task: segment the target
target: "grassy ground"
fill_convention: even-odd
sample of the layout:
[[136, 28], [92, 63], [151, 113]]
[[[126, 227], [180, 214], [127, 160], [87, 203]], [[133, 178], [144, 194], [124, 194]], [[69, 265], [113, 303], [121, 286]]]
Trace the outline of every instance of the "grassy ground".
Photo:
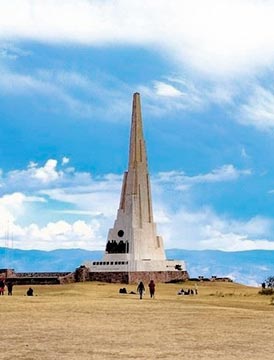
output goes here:
[[[0, 297], [0, 322], [1, 326], [0, 347], [0, 359], [10, 360], [33, 359], [158, 359], [206, 359], [269, 360], [274, 358], [274, 338], [273, 334], [274, 318], [274, 306], [270, 305], [271, 297], [258, 295], [258, 289], [227, 283], [203, 283], [198, 285], [199, 294], [194, 296], [180, 296], [176, 295], [180, 288], [194, 287], [194, 284], [156, 284], [156, 298], [150, 300], [147, 293], [143, 300], [139, 300], [137, 295], [119, 294], [120, 284], [79, 283], [70, 285], [34, 286], [34, 297], [25, 297], [27, 286], [15, 286], [13, 297]], [[128, 291], [135, 290], [136, 286], [126, 286]]]

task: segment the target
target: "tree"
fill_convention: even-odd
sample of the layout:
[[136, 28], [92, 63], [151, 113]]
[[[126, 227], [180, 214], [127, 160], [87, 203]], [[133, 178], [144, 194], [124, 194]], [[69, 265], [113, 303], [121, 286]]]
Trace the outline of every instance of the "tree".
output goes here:
[[274, 276], [269, 276], [265, 281], [266, 284], [268, 288], [274, 289]]
[[262, 284], [262, 288], [259, 292], [260, 295], [273, 295], [274, 293], [274, 276], [269, 276]]

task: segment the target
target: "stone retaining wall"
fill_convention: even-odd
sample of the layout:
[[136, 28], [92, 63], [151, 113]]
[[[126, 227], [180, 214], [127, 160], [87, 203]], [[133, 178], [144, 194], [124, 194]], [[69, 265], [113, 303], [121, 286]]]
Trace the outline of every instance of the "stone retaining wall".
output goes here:
[[89, 281], [95, 281], [113, 283], [123, 283], [128, 284], [129, 282], [129, 273], [127, 272], [89, 272]]
[[96, 281], [113, 283], [117, 283], [134, 284], [140, 282], [138, 281], [149, 282], [151, 279], [152, 281], [165, 283], [169, 282], [184, 281], [189, 278], [187, 271], [165, 271], [161, 272], [89, 272], [89, 281]]
[[[61, 279], [68, 277], [71, 273], [67, 272], [25, 272], [17, 273], [12, 269], [5, 269], [5, 272], [2, 271], [3, 277], [5, 278], [6, 282], [11, 282], [15, 285], [45, 285], [60, 284], [61, 282], [60, 278]], [[74, 271], [73, 274], [73, 281], [69, 281], [71, 282], [75, 282]]]
[[152, 279], [156, 282], [174, 282], [187, 280], [189, 277], [187, 271], [173, 271], [151, 272], [90, 272], [89, 267], [81, 266], [73, 272], [53, 272], [41, 273], [37, 272], [29, 273], [16, 273], [13, 271], [8, 271], [2, 272], [5, 276], [7, 281], [12, 281], [14, 284], [19, 285], [58, 284], [63, 284], [76, 282], [95, 281], [113, 283], [135, 284], [141, 281], [147, 283]]
[[72, 283], [76, 282], [76, 272], [73, 272], [69, 273], [64, 276], [61, 276], [57, 279], [59, 279], [59, 283], [61, 284], [65, 284]]
[[54, 278], [68, 275], [71, 272], [22, 272], [18, 273], [14, 273], [14, 275], [12, 276], [19, 278], [23, 277], [24, 278]]
[[159, 272], [130, 272], [129, 275], [129, 283], [137, 283], [141, 281], [148, 283], [151, 279], [158, 283], [164, 283], [175, 282], [184, 281], [188, 280], [189, 277], [187, 271], [161, 271]]
[[11, 282], [15, 285], [49, 285], [60, 284], [59, 278], [57, 277], [12, 277], [10, 278], [6, 278], [6, 282]]

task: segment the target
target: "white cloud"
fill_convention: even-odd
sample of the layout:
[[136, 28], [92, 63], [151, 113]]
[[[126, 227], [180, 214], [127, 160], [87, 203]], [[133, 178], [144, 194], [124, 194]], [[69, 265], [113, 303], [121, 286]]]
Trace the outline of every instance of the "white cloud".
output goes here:
[[48, 42], [74, 42], [88, 45], [111, 44], [129, 44], [153, 48], [165, 53], [174, 61], [191, 67], [200, 72], [211, 76], [228, 77], [233, 76], [238, 73], [249, 73], [255, 69], [273, 64], [274, 56], [273, 44], [274, 38], [273, 24], [274, 6], [272, 1], [249, 0], [196, 0], [192, 1], [182, 0], [173, 1], [161, 0], [147, 2], [143, 0], [134, 3], [125, 0], [115, 1], [61, 0], [57, 2], [53, 0], [11, 0], [7, 1], [1, 0], [0, 35], [2, 39], [29, 40]]
[[183, 90], [181, 85], [176, 87], [175, 87], [173, 82], [154, 81], [152, 84], [146, 85], [139, 85], [138, 90], [146, 100], [146, 104], [145, 104], [147, 113], [157, 117], [162, 116], [168, 113], [169, 115], [175, 111], [188, 110], [192, 111], [197, 109], [199, 110], [207, 105], [208, 101], [205, 101], [205, 96], [203, 99], [201, 92], [197, 91], [197, 89], [193, 87], [191, 88], [187, 85]]
[[101, 190], [95, 188], [91, 185], [90, 187], [86, 186], [81, 189], [76, 187], [63, 189], [62, 188], [50, 190], [43, 190], [39, 193], [42, 195], [46, 195], [52, 200], [74, 205], [78, 211], [78, 209], [85, 211], [89, 211], [96, 216], [102, 213], [104, 217], [114, 217], [115, 213], [116, 213], [119, 199], [119, 194], [117, 189], [113, 189]]
[[89, 90], [94, 87], [94, 85], [90, 79], [83, 75], [79, 73], [71, 71], [72, 72], [64, 71], [56, 71], [52, 71], [41, 69], [37, 72], [37, 76], [46, 82], [55, 83], [66, 88], [77, 88], [83, 90]]
[[3, 59], [16, 60], [18, 57], [27, 56], [31, 54], [30, 52], [22, 49], [10, 43], [4, 43], [0, 44], [0, 60], [1, 58]]
[[45, 227], [40, 227], [36, 224], [33, 223], [24, 227], [13, 224], [8, 226], [13, 238], [13, 245], [15, 248], [28, 249], [33, 249], [50, 250], [58, 248], [83, 248], [92, 250], [103, 249], [106, 242], [101, 237], [99, 232], [100, 228], [99, 221], [93, 220], [89, 223], [79, 220], [72, 223], [69, 223], [65, 221], [49, 222]]
[[14, 193], [0, 197], [0, 246], [12, 246], [16, 248], [27, 249], [37, 249], [50, 250], [58, 248], [72, 248], [99, 249], [103, 249], [105, 242], [101, 235], [101, 223], [97, 219], [92, 219], [87, 222], [82, 220], [78, 220], [70, 223], [64, 220], [47, 223], [44, 227], [34, 223], [24, 226], [20, 224], [20, 220], [26, 213], [31, 217], [30, 209], [25, 207], [26, 203], [31, 203], [44, 201], [43, 198], [35, 196], [27, 196], [22, 193]]
[[217, 214], [210, 208], [205, 208], [195, 212], [191, 211], [186, 208], [182, 208], [176, 212], [166, 212], [165, 216], [165, 220], [162, 224], [159, 218], [159, 231], [164, 236], [166, 247], [203, 250], [201, 249], [217, 249], [225, 251], [237, 251], [261, 249], [274, 250], [274, 240], [272, 237], [274, 223], [272, 219], [260, 217], [255, 217], [245, 221], [239, 221], [232, 218], [224, 217]]
[[234, 167], [233, 165], [229, 164], [227, 165], [223, 165], [222, 167], [215, 169], [211, 172], [207, 174], [203, 174], [191, 177], [187, 177], [191, 183], [204, 183], [228, 181], [236, 180], [240, 176], [245, 175], [249, 175], [251, 174], [251, 170], [247, 169], [243, 170], [239, 170]]
[[[149, 84], [134, 84], [146, 98], [146, 110], [156, 116], [170, 111], [195, 111], [203, 109], [211, 104], [227, 106], [226, 110], [242, 124], [254, 126], [261, 130], [273, 129], [273, 90], [264, 89], [259, 79], [274, 65], [274, 24], [272, 20], [274, 13], [274, 3], [269, 1], [227, 0], [179, 0], [175, 0], [170, 3], [166, 0], [129, 2], [125, 0], [112, 1], [64, 0], [55, 1], [51, 0], [11, 0], [1, 2], [0, 27], [0, 38], [4, 43], [0, 49], [0, 57], [11, 58], [28, 55], [27, 51], [19, 48], [20, 40], [33, 40], [48, 43], [79, 43], [86, 46], [136, 45], [157, 51], [172, 63], [176, 75], [154, 80]], [[128, 107], [126, 93], [132, 92], [130, 86], [114, 79], [111, 90], [102, 79], [89, 78], [76, 72], [39, 70], [29, 74], [17, 73], [2, 67], [0, 71], [0, 92], [4, 94], [33, 95], [38, 94], [51, 99], [44, 106], [55, 111], [62, 105], [75, 115], [82, 117], [93, 118], [95, 113], [102, 119], [117, 120]], [[93, 97], [100, 100], [101, 108], [91, 101]], [[104, 106], [108, 98], [112, 98], [112, 107]], [[253, 92], [249, 98], [246, 92], [247, 88]], [[101, 109], [111, 108], [111, 112], [107, 113]], [[250, 88], [250, 82], [257, 83]]]
[[8, 208], [12, 211], [16, 212], [20, 210], [23, 203], [30, 202], [42, 202], [46, 201], [41, 197], [37, 196], [28, 196], [20, 192], [16, 192], [11, 194], [6, 194], [1, 197], [0, 198], [0, 205], [4, 206]]
[[223, 81], [219, 82], [213, 81], [205, 81], [201, 79], [195, 79], [195, 76], [190, 75], [182, 77], [179, 72], [175, 75], [166, 77], [162, 80], [155, 80], [148, 84], [139, 86], [138, 90], [146, 99], [146, 107], [149, 112], [159, 116], [168, 113], [169, 115], [173, 112], [186, 111], [203, 111], [211, 105], [226, 105], [226, 112], [228, 109], [233, 112], [238, 112], [238, 108], [235, 107], [235, 100], [241, 91], [241, 87], [237, 82], [233, 83], [229, 81]]
[[[34, 96], [38, 94], [41, 96], [45, 96], [53, 101], [63, 105], [75, 114], [76, 114], [82, 117], [91, 117], [93, 109], [91, 105], [87, 102], [74, 96], [69, 90], [70, 86], [77, 86], [75, 80], [68, 77], [66, 80], [58, 78], [58, 74], [54, 77], [52, 79], [45, 77], [44, 71], [32, 74], [22, 74], [14, 72], [4, 67], [5, 68], [0, 68], [0, 93], [4, 95], [15, 95]], [[68, 83], [70, 79], [73, 83]], [[64, 73], [62, 77], [65, 77]]]
[[62, 160], [62, 165], [65, 165], [69, 163], [70, 159], [67, 157], [63, 157]]
[[[80, 173], [71, 168], [66, 168], [64, 164], [61, 171], [58, 168], [58, 162], [54, 159], [48, 159], [42, 167], [32, 161], [26, 170], [19, 170], [11, 171], [3, 177], [2, 192], [6, 189], [14, 191], [23, 191], [33, 192], [41, 197], [46, 197], [52, 200], [73, 205], [77, 211], [89, 211], [95, 214], [103, 214], [107, 217], [112, 216], [116, 213], [116, 204], [118, 204], [122, 180], [122, 175], [109, 174], [99, 177], [93, 179], [89, 173]], [[208, 173], [191, 176], [186, 175], [182, 172], [173, 171], [169, 172], [162, 172], [152, 177], [155, 188], [171, 187], [176, 190], [187, 190], [192, 186], [199, 184], [224, 182], [237, 180], [241, 176], [246, 176], [251, 174], [251, 170], [247, 169], [237, 169], [231, 164], [227, 164]]]
[[[0, 94], [4, 96], [14, 96], [35, 97], [39, 96], [39, 103], [49, 111], [54, 112], [67, 110], [71, 114], [79, 117], [93, 119], [96, 114], [96, 119], [100, 119], [110, 121], [119, 121], [128, 111], [128, 96], [132, 91], [128, 85], [115, 78], [105, 74], [92, 74], [92, 77], [83, 76], [82, 74], [74, 72], [34, 69], [26, 74], [14, 71], [11, 67], [1, 65], [0, 68]], [[41, 102], [42, 97], [48, 101]], [[111, 99], [111, 106], [109, 106], [109, 99]]]
[[267, 89], [259, 85], [254, 85], [251, 91], [251, 94], [247, 100], [247, 102], [241, 105], [239, 114], [238, 115], [238, 120], [239, 122], [247, 125], [251, 125], [261, 130], [269, 130], [274, 128], [274, 93], [273, 89]]
[[241, 157], [244, 159], [248, 159], [249, 157], [248, 153], [247, 152], [245, 147], [242, 147], [241, 152]]
[[157, 81], [156, 80], [154, 85], [156, 90], [156, 94], [160, 96], [167, 97], [179, 97], [183, 95], [181, 91], [180, 91], [172, 85], [164, 83], [164, 82]]
[[181, 172], [176, 171], [164, 172], [159, 173], [155, 179], [156, 183], [170, 183], [174, 184], [175, 188], [178, 190], [187, 190], [191, 186], [196, 185], [194, 184], [213, 183], [231, 181], [237, 180], [241, 176], [251, 175], [251, 169], [246, 169], [240, 170], [235, 168], [232, 164], [227, 164], [215, 169], [208, 173], [191, 176], [188, 176]]
[[68, 164], [67, 158], [63, 158], [60, 165], [56, 159], [48, 159], [44, 164], [39, 166], [39, 164], [32, 161], [29, 163], [27, 169], [17, 170], [13, 170], [3, 174], [2, 181], [2, 187], [1, 192], [3, 193], [6, 191], [12, 192], [20, 191], [31, 192], [49, 189], [53, 189], [59, 187], [71, 187], [73, 186], [78, 187], [81, 185], [89, 185], [92, 183], [90, 174], [83, 172], [80, 173], [76, 172], [74, 168], [65, 166]]
[[44, 183], [46, 183], [57, 180], [61, 175], [62, 177], [62, 173], [58, 173], [56, 169], [57, 164], [57, 160], [53, 159], [49, 159], [45, 164], [43, 167], [37, 168], [32, 165], [31, 166], [32, 171], [33, 169], [31, 176], [36, 179], [40, 180]]
[[44, 202], [44, 198], [36, 196], [26, 196], [24, 193], [17, 192], [10, 194], [6, 194], [0, 197], [0, 238], [5, 238], [7, 234], [11, 227], [17, 227], [15, 224], [18, 219], [24, 214], [25, 210], [25, 203]]
[[56, 210], [56, 212], [58, 212], [62, 214], [66, 214], [79, 215], [83, 215], [93, 217], [101, 216], [104, 214], [98, 211], [94, 212], [87, 210]]
[[[29, 195], [19, 192], [4, 195], [0, 200], [0, 241], [4, 246], [7, 225], [13, 233], [14, 246], [24, 249], [34, 248], [47, 250], [57, 248], [82, 247], [88, 249], [103, 249], [108, 229], [113, 225], [118, 206], [122, 180], [122, 176], [111, 174], [96, 178], [92, 178], [89, 174], [75, 172], [67, 173], [64, 167], [61, 174], [58, 168], [58, 162], [52, 159], [45, 162], [45, 166], [40, 166], [34, 162], [30, 163], [26, 170], [14, 171], [3, 175], [4, 187], [8, 182], [12, 186], [20, 188], [24, 183], [24, 189]], [[192, 203], [188, 203], [187, 197], [191, 192], [190, 186], [196, 184], [210, 183], [215, 184], [221, 181], [234, 181], [241, 176], [249, 175], [251, 170], [240, 170], [231, 165], [225, 165], [206, 174], [195, 175], [191, 177], [179, 172], [161, 173], [152, 177], [152, 187], [154, 191], [154, 204], [155, 220], [158, 224], [159, 234], [164, 236], [165, 248], [175, 247], [189, 249], [219, 249], [229, 251], [259, 249], [274, 249], [274, 242], [272, 238], [274, 223], [273, 219], [256, 216], [241, 221], [237, 219], [219, 214], [208, 206], [195, 211], [191, 210]], [[32, 219], [37, 217], [37, 204], [47, 200], [46, 205], [51, 212], [52, 221], [35, 223]], [[182, 202], [177, 200], [175, 208], [165, 201], [165, 193], [171, 191], [168, 195], [173, 196], [183, 186], [187, 186], [189, 191], [185, 193]], [[33, 179], [33, 174], [36, 174], [38, 168], [44, 176]], [[21, 222], [22, 217], [29, 218], [29, 224], [25, 220], [23, 226]], [[43, 208], [38, 214], [43, 221]], [[31, 183], [31, 179], [35, 180], [35, 185]], [[54, 176], [50, 175], [54, 170]]]

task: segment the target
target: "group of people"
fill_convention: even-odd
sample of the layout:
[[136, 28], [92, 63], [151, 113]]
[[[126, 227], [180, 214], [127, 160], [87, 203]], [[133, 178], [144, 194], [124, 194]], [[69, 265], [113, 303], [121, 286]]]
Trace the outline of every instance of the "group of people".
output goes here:
[[197, 288], [193, 289], [186, 289], [188, 290], [180, 289], [177, 294], [178, 295], [197, 295], [198, 293], [198, 292]]
[[[12, 295], [13, 287], [14, 284], [11, 281], [5, 282], [5, 279], [0, 279], [0, 296], [3, 296], [5, 293], [5, 287], [7, 287], [9, 297], [10, 296]], [[29, 296], [33, 296], [33, 289], [31, 287], [27, 290], [26, 295]]]
[[[150, 294], [150, 298], [154, 298], [155, 294], [155, 282], [152, 280], [151, 280], [148, 285], [149, 290]], [[138, 284], [137, 289], [138, 294], [139, 292], [140, 299], [142, 299], [143, 295], [145, 292], [145, 287], [142, 281]]]
[[9, 281], [10, 282], [5, 283], [5, 280], [4, 279], [0, 279], [0, 295], [2, 295], [3, 296], [5, 292], [5, 287], [7, 287], [8, 293], [8, 295], [12, 295], [13, 285], [13, 283]]

